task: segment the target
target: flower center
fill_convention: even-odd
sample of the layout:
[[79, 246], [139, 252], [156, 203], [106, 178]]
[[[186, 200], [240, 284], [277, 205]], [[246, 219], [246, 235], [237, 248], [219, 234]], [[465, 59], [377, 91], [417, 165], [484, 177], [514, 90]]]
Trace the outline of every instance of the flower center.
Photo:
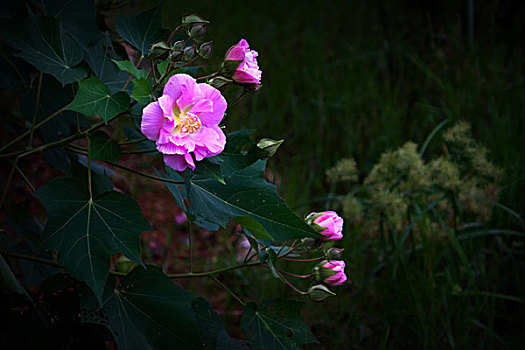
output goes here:
[[176, 135], [182, 133], [187, 134], [191, 134], [196, 132], [200, 129], [202, 125], [198, 117], [194, 115], [183, 115], [181, 116], [175, 117], [175, 127], [171, 134]]

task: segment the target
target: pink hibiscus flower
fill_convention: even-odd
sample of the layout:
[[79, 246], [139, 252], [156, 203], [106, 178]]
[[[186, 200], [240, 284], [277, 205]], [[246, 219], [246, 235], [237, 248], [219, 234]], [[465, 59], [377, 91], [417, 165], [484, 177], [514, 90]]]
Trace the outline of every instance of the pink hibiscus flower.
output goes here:
[[326, 272], [322, 273], [323, 277], [323, 282], [332, 285], [339, 285], [343, 283], [348, 279], [344, 271], [345, 267], [345, 262], [341, 260], [333, 260], [331, 261], [326, 261], [322, 263], [321, 268], [326, 270]]
[[251, 83], [260, 84], [262, 72], [259, 68], [258, 63], [256, 58], [258, 55], [257, 51], [251, 50], [250, 51], [248, 42], [244, 39], [241, 39], [239, 43], [228, 50], [225, 60], [242, 60], [232, 77], [233, 80], [240, 83]]
[[184, 171], [187, 167], [195, 170], [195, 161], [200, 161], [205, 158], [217, 155], [223, 151], [227, 139], [218, 125], [224, 116], [228, 103], [217, 89], [205, 83], [197, 83], [195, 79], [185, 74], [177, 74], [172, 76], [164, 87], [163, 94], [156, 102], [151, 103], [144, 108], [141, 126], [142, 133], [149, 139], [155, 142], [158, 150], [164, 154], [164, 160], [167, 165], [178, 171]]

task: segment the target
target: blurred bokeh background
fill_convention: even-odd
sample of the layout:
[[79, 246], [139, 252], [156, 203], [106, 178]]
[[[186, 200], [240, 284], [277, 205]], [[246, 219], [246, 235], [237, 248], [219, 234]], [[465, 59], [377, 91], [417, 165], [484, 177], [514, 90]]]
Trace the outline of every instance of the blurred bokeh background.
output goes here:
[[[310, 347], [323, 349], [504, 348], [515, 349], [524, 347], [524, 272], [523, 225], [525, 182], [525, 84], [524, 73], [525, 3], [521, 1], [400, 1], [284, 1], [272, 2], [238, 1], [165, 1], [162, 24], [173, 29], [184, 13], [195, 12], [212, 22], [206, 37], [214, 41], [214, 58], [202, 69], [213, 73], [228, 48], [244, 37], [259, 54], [259, 63], [263, 73], [263, 89], [247, 95], [227, 111], [226, 129], [255, 128], [257, 138], [286, 139], [276, 156], [269, 161], [268, 177], [278, 185], [279, 192], [300, 216], [315, 210], [345, 210], [345, 238], [336, 245], [343, 247], [350, 282], [333, 290], [339, 295], [319, 304], [306, 304], [302, 315], [322, 344]], [[374, 203], [374, 190], [361, 196], [358, 191], [384, 153], [395, 150], [412, 140], [420, 151], [428, 136], [436, 130], [417, 166], [450, 154], [442, 135], [459, 120], [470, 123], [472, 134], [468, 145], [478, 145], [465, 158], [482, 154], [486, 165], [476, 170], [481, 173], [492, 166], [504, 169], [493, 181], [464, 182], [451, 198], [475, 187], [477, 199], [489, 207], [471, 208], [465, 201], [460, 209], [442, 205], [440, 214], [433, 213], [432, 196], [414, 198], [397, 192], [406, 202], [389, 201], [391, 210], [404, 210], [395, 226], [383, 228], [392, 212], [382, 212], [375, 217], [344, 206], [348, 193], [355, 193], [355, 201], [365, 209]], [[297, 299], [297, 295], [263, 269], [246, 269], [225, 275], [221, 279], [244, 298], [251, 300], [286, 295]], [[234, 263], [240, 240], [226, 231], [211, 239], [208, 233], [197, 240], [197, 246], [208, 253], [195, 258], [203, 268]], [[184, 285], [207, 296], [220, 311], [233, 335], [239, 336], [240, 307], [211, 282], [203, 280]], [[159, 3], [152, 1], [97, 1], [100, 18], [137, 13]], [[343, 158], [355, 158], [358, 177], [350, 184], [329, 182], [325, 172]], [[225, 91], [229, 101], [233, 101], [241, 91], [233, 89]], [[304, 273], [310, 267], [289, 265], [289, 269]], [[479, 176], [469, 169], [461, 171], [464, 178]], [[411, 149], [393, 154], [398, 160]], [[411, 226], [415, 217], [422, 220]]]

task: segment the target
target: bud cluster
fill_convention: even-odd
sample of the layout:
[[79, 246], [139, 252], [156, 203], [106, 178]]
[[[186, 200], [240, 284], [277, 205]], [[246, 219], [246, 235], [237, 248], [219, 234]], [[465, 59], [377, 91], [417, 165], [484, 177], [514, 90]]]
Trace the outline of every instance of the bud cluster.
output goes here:
[[213, 45], [211, 41], [204, 41], [204, 40], [209, 22], [198, 15], [194, 14], [188, 14], [183, 16], [181, 25], [177, 28], [183, 28], [187, 36], [187, 39], [178, 40], [171, 46], [165, 42], [158, 42], [152, 45], [150, 49], [149, 57], [159, 60], [165, 60], [169, 58], [173, 63], [190, 61], [198, 57], [205, 59], [209, 59], [211, 57], [213, 49]]

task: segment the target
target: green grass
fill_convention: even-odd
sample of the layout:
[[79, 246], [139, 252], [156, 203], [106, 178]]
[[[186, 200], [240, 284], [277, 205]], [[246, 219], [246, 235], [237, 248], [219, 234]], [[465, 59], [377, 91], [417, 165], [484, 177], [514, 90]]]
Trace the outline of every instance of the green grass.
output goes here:
[[[286, 138], [277, 156], [270, 161], [270, 168], [282, 194], [300, 214], [316, 209], [323, 209], [330, 190], [323, 173], [341, 157], [355, 157], [363, 178], [385, 150], [396, 148], [409, 140], [422, 144], [430, 132], [443, 120], [471, 122], [475, 138], [489, 148], [491, 160], [506, 170], [500, 201], [523, 216], [525, 209], [521, 196], [525, 191], [525, 96], [522, 36], [519, 25], [519, 5], [517, 1], [504, 8], [497, 2], [474, 6], [474, 32], [469, 45], [467, 2], [446, 2], [436, 9], [416, 2], [411, 7], [394, 2], [369, 1], [365, 2], [285, 1], [273, 3], [208, 1], [189, 3], [166, 2], [164, 16], [165, 23], [174, 26], [184, 12], [196, 12], [213, 22], [207, 34], [215, 43], [215, 62], [219, 62], [227, 48], [243, 37], [260, 53], [259, 62], [263, 72], [263, 90], [229, 109], [226, 124], [228, 129], [258, 128], [257, 137]], [[335, 290], [339, 295], [321, 305], [310, 305], [304, 316], [326, 348], [512, 348], [524, 343], [523, 332], [524, 266], [523, 237], [509, 236], [499, 232], [494, 235], [458, 240], [464, 259], [451, 241], [427, 239], [418, 251], [393, 255], [392, 240], [373, 238], [359, 226], [347, 223], [343, 242], [352, 283]], [[250, 284], [242, 282], [250, 273], [244, 270], [232, 281], [247, 296], [274, 296], [286, 290], [280, 285], [270, 283], [272, 276], [249, 278]], [[496, 210], [490, 227], [521, 230], [516, 219], [503, 210]], [[438, 143], [432, 142], [426, 154], [434, 154]], [[228, 90], [230, 101], [240, 92]]]

